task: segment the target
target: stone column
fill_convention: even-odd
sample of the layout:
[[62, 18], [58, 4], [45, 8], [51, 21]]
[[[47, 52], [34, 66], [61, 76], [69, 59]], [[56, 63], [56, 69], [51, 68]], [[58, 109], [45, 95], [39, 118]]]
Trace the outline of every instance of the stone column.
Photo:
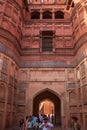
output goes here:
[[52, 10], [52, 18], [54, 21], [55, 17], [55, 12], [53, 8]]
[[41, 21], [43, 17], [43, 13], [41, 9], [40, 11], [40, 19]]
[[[53, 31], [53, 52], [55, 52], [55, 31]], [[54, 26], [55, 26], [55, 25], [54, 24]]]

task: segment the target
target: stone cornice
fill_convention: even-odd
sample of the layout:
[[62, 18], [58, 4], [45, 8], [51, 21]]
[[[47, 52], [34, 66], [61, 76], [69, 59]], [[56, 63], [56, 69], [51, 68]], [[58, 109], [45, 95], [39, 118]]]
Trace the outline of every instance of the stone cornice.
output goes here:
[[73, 68], [77, 66], [84, 58], [87, 58], [87, 55], [84, 55], [84, 52], [78, 56], [73, 62], [69, 63], [65, 61], [21, 61], [20, 66], [22, 68], [40, 68], [40, 67], [44, 68], [48, 67], [49, 68], [53, 67], [51, 68]]
[[[58, 20], [54, 19], [47, 19], [49, 20], [43, 19], [37, 19], [38, 23], [51, 23], [51, 24], [55, 22], [55, 23], [59, 24], [58, 23], [64, 24], [68, 24], [66, 23], [71, 24], [71, 19], [69, 20], [62, 19]], [[24, 22], [24, 26], [29, 25], [35, 24], [36, 22], [36, 20], [28, 19], [30, 20], [28, 20]]]
[[51, 61], [53, 62], [49, 61], [33, 61], [35, 62], [22, 61], [20, 65], [21, 68], [26, 68], [30, 67], [31, 69], [31, 67], [35, 68], [33, 67], [37, 68], [42, 67], [42, 68], [46, 67], [50, 68], [51, 67], [67, 67], [67, 63], [64, 61]]
[[61, 56], [74, 56], [73, 49], [71, 48], [59, 48], [55, 50], [57, 51], [53, 52], [40, 52], [40, 49], [38, 48], [30, 49], [32, 48], [25, 48], [27, 49], [22, 49], [21, 54], [21, 56], [31, 56], [29, 55], [35, 56], [39, 56], [40, 54], [40, 56], [44, 55], [47, 56], [45, 55], [50, 56], [58, 56], [56, 55]]
[[[63, 5], [61, 6], [66, 6], [66, 4], [64, 3], [59, 3], [56, 2], [52, 3], [37, 3], [39, 4], [35, 3], [37, 4], [33, 3], [28, 5], [31, 6], [35, 5], [36, 6], [37, 5], [42, 7], [43, 6], [48, 6], [51, 5], [49, 6], [53, 5], [52, 6], [56, 5], [58, 9], [58, 6], [59, 6]], [[62, 9], [60, 7], [59, 8]]]

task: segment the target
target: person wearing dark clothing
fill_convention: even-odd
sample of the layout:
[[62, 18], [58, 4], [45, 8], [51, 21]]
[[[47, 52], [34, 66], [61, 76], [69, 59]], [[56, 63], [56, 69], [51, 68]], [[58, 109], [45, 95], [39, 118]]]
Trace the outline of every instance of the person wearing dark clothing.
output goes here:
[[20, 122], [20, 130], [24, 130], [24, 119], [21, 119]]
[[78, 118], [76, 117], [72, 117], [72, 129], [70, 130], [81, 130], [81, 126], [80, 125], [78, 122]]

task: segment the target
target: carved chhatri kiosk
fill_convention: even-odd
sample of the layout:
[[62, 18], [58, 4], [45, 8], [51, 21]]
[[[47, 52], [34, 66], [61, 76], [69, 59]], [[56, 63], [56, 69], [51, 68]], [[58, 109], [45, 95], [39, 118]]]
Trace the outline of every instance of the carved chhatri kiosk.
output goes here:
[[[39, 114], [39, 107], [41, 103], [45, 100], [52, 103], [49, 111], [52, 111], [51, 114], [54, 114], [54, 123], [62, 126], [63, 129], [68, 127], [71, 116], [77, 116], [82, 126], [83, 130], [87, 130], [87, 19], [87, 0], [0, 0], [0, 129], [3, 130], [18, 125], [20, 119], [25, 117], [27, 115], [33, 115]], [[53, 107], [51, 106], [53, 103]]]

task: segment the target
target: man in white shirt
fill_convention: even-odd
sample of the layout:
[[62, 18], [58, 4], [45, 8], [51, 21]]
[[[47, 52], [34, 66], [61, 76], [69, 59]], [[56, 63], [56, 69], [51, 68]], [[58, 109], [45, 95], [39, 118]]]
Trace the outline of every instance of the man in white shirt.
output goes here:
[[55, 126], [53, 124], [49, 122], [47, 117], [45, 117], [43, 123], [38, 127], [41, 128], [43, 129], [41, 130], [49, 130], [53, 127]]

